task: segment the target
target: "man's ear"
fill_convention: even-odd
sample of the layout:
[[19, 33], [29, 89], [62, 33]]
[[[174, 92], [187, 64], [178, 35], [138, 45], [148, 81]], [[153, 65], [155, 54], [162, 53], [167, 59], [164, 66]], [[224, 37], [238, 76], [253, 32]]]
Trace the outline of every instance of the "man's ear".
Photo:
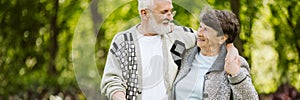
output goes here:
[[140, 10], [140, 14], [143, 16], [145, 16], [147, 12], [145, 11], [147, 10]]
[[141, 17], [142, 16], [144, 16], [142, 17], [147, 16], [148, 18], [149, 14], [146, 10], [140, 10]]

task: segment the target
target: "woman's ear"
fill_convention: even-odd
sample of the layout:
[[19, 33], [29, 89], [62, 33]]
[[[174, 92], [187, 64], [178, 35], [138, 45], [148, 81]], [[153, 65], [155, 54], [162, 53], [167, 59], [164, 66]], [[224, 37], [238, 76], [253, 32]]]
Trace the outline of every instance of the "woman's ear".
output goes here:
[[222, 43], [226, 42], [227, 38], [228, 40], [228, 36], [229, 35], [225, 34], [220, 38], [219, 44], [224, 44]]
[[225, 42], [228, 38], [228, 35], [226, 34], [224, 34], [224, 40]]

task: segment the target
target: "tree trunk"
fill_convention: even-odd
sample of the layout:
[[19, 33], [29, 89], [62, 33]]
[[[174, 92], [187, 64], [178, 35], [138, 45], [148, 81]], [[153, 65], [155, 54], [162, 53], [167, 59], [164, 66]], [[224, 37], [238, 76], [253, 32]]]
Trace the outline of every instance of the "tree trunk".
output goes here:
[[102, 21], [102, 17], [98, 12], [98, 0], [93, 0], [91, 4], [91, 8], [90, 9], [92, 16], [93, 24], [93, 28], [95, 36], [97, 35], [100, 28], [100, 22]]
[[294, 14], [296, 14], [292, 12], [293, 8], [295, 7], [293, 7], [294, 5], [292, 4], [296, 4], [296, 2], [294, 1], [290, 1], [293, 3], [291, 3], [292, 5], [289, 5], [287, 8], [289, 17], [288, 15], [286, 19], [286, 20], [293, 33], [293, 37], [292, 38], [294, 42], [290, 42], [292, 43], [296, 43], [293, 45], [295, 45], [297, 52], [298, 58], [294, 58], [296, 59], [300, 59], [300, 53], [299, 55], [300, 51], [300, 43], [298, 41], [300, 40], [298, 40], [300, 36], [299, 33], [300, 35], [300, 31], [298, 30], [300, 26], [299, 24], [299, 20], [300, 20], [298, 17], [298, 24], [297, 22], [295, 26], [292, 21], [294, 18], [295, 20], [294, 16], [295, 18]]
[[[240, 22], [239, 14], [240, 10], [240, 1], [238, 0], [230, 0], [231, 5], [231, 9], [234, 14], [235, 14], [239, 21]], [[239, 54], [243, 56], [243, 52], [244, 52], [243, 48], [243, 44], [241, 39], [239, 37], [239, 35], [238, 35], [235, 40], [234, 43], [236, 48], [238, 49], [239, 53]]]
[[59, 5], [59, 1], [57, 0], [55, 0], [54, 3], [53, 11], [51, 18], [51, 25], [50, 30], [51, 28], [50, 39], [50, 62], [48, 70], [48, 74], [51, 75], [56, 75], [57, 71], [55, 64], [55, 60], [57, 55], [58, 47], [58, 43], [57, 38], [59, 33], [59, 29], [57, 25], [57, 18]]

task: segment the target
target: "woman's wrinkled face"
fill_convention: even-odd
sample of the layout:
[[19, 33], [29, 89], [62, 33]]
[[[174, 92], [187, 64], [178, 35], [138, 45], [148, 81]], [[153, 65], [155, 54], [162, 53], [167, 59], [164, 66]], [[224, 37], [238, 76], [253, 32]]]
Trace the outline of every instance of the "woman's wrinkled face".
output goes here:
[[223, 37], [223, 35], [219, 36], [216, 35], [218, 34], [216, 30], [208, 26], [201, 22], [200, 25], [200, 26], [197, 32], [197, 46], [201, 48], [205, 48], [218, 49], [223, 42], [224, 42]]

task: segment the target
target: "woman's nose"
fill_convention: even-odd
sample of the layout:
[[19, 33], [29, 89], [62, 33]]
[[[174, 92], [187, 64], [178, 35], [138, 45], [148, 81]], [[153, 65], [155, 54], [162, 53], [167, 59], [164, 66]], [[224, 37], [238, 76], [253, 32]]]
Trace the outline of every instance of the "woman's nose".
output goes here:
[[202, 29], [203, 28], [199, 28], [197, 32], [198, 37], [199, 36], [203, 36]]

